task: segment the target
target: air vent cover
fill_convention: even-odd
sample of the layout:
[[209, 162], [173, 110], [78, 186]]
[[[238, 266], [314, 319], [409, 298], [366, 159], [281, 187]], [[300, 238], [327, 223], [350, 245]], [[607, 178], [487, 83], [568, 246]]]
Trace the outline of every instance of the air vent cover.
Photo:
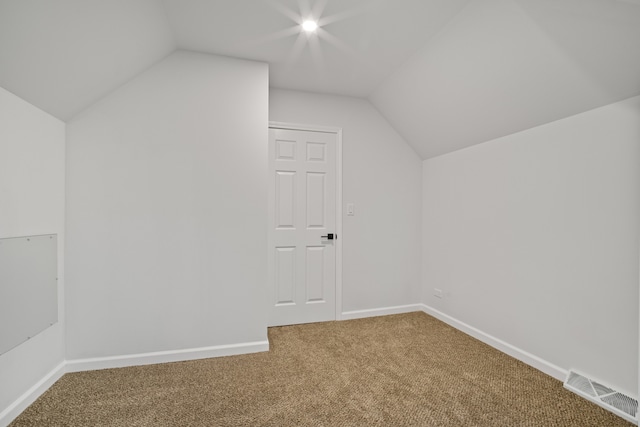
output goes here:
[[564, 387], [625, 419], [637, 425], [638, 423], [636, 416], [638, 408], [638, 401], [613, 389], [598, 383], [588, 378], [573, 371], [570, 371], [566, 381], [565, 380]]

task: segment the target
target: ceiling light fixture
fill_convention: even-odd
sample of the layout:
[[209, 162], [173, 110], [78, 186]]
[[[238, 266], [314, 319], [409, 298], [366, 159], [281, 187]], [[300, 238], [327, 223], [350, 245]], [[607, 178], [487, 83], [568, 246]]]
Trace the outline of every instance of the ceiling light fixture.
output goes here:
[[318, 27], [318, 25], [316, 21], [311, 20], [307, 20], [303, 22], [302, 25], [303, 30], [310, 33], [311, 32], [315, 32]]

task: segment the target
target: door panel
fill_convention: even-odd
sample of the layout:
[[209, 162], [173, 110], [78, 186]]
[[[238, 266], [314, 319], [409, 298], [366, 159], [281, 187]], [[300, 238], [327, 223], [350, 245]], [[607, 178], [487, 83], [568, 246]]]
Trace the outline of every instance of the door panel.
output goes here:
[[295, 272], [296, 260], [296, 247], [280, 247], [276, 249], [276, 265], [275, 276], [277, 290], [275, 303], [276, 305], [287, 304], [293, 304], [295, 301], [295, 286], [296, 276]]
[[269, 326], [335, 320], [336, 253], [333, 241], [322, 237], [336, 232], [336, 163], [337, 137], [335, 133], [274, 129], [270, 129], [269, 140], [269, 282], [272, 302]]
[[295, 217], [296, 173], [288, 171], [277, 171], [276, 174], [275, 194], [276, 200], [276, 229], [295, 229]]
[[307, 179], [306, 198], [307, 202], [306, 206], [307, 210], [307, 229], [325, 229], [326, 192], [325, 177], [325, 173], [307, 172]]

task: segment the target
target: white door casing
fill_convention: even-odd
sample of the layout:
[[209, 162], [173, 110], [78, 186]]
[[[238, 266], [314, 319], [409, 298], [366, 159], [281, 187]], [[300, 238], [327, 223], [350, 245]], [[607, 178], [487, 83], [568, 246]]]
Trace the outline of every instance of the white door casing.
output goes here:
[[[268, 281], [270, 292], [270, 310], [269, 325], [273, 326], [335, 320], [340, 310], [337, 303], [341, 300], [336, 291], [339, 265], [336, 261], [341, 251], [336, 236], [341, 237], [338, 232], [340, 207], [338, 171], [339, 131], [312, 130], [272, 125], [269, 132], [269, 228]], [[328, 239], [329, 233], [335, 234], [333, 240]]]

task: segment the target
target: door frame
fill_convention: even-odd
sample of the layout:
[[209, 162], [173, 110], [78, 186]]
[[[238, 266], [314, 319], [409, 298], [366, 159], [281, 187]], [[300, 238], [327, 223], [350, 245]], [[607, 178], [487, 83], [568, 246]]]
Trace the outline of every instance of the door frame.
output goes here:
[[342, 240], [343, 242], [342, 199], [342, 127], [320, 126], [285, 122], [269, 121], [269, 129], [279, 129], [305, 131], [331, 133], [336, 135], [336, 230], [337, 238], [335, 241], [335, 255], [336, 259], [335, 270], [335, 320], [342, 320], [342, 302], [343, 298], [342, 287], [342, 269], [343, 265], [342, 260], [343, 249]]

